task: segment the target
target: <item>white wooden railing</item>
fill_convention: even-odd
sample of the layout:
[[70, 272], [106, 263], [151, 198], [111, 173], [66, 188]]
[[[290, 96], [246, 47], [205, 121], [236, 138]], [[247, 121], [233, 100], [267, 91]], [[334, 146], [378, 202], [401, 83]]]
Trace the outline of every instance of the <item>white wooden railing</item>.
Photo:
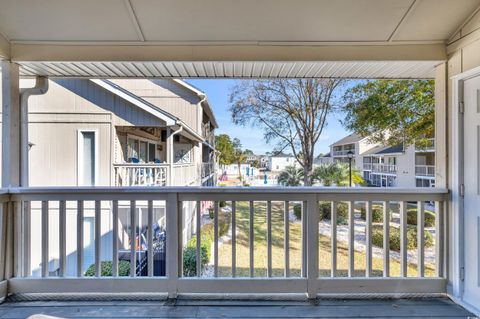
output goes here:
[[372, 171], [375, 172], [385, 173], [389, 173], [393, 174], [396, 173], [397, 167], [396, 165], [391, 164], [387, 164], [373, 163], [371, 167]]
[[433, 165], [415, 165], [415, 175], [418, 176], [423, 176], [434, 177], [435, 175], [435, 166]]
[[425, 139], [425, 143], [419, 144], [420, 143], [415, 143], [415, 151], [424, 152], [435, 151], [435, 138]]
[[[4, 208], [11, 210], [15, 217], [14, 264], [15, 276], [7, 281], [10, 294], [113, 293], [165, 293], [172, 297], [182, 294], [208, 293], [239, 294], [306, 293], [310, 299], [318, 295], [367, 294], [421, 294], [444, 293], [446, 284], [444, 269], [446, 259], [444, 238], [446, 229], [444, 208], [448, 198], [448, 191], [440, 189], [315, 188], [252, 188], [151, 187], [109, 188], [17, 188], [6, 191]], [[130, 277], [119, 277], [118, 240], [113, 240], [107, 246], [102, 239], [105, 224], [112, 224], [111, 230], [113, 238], [118, 238], [119, 208], [127, 203], [131, 223], [130, 238], [137, 238], [139, 218], [135, 208], [141, 205], [147, 206], [147, 247], [153, 247], [154, 206], [157, 201], [165, 204], [166, 232], [166, 276], [154, 276], [152, 250], [147, 248], [147, 277], [138, 277], [135, 271], [136, 259], [136, 244], [130, 247]], [[219, 274], [219, 227], [219, 201], [228, 201], [231, 206], [231, 235], [240, 231], [238, 215], [240, 211], [247, 214], [249, 222], [242, 221], [242, 227], [248, 240], [247, 254], [240, 257], [249, 261], [249, 277], [237, 277], [238, 250], [237, 236], [232, 236], [230, 243], [230, 276]], [[389, 243], [390, 227], [397, 227], [390, 223], [382, 223], [384, 239], [383, 260], [380, 277], [373, 277], [372, 213], [373, 205], [381, 205], [384, 220], [390, 220], [389, 203], [399, 203], [398, 224], [400, 233], [399, 274], [394, 277], [391, 268], [392, 258]], [[93, 209], [94, 233], [95, 277], [83, 277], [82, 267], [73, 277], [67, 277], [67, 234], [76, 233], [77, 264], [81, 265], [84, 249], [84, 219]], [[328, 252], [319, 248], [319, 201], [330, 201], [332, 221], [337, 221], [337, 208], [341, 201], [348, 206], [347, 226], [330, 223], [329, 260], [328, 274], [323, 277], [319, 271], [319, 257]], [[196, 245], [196, 277], [184, 277], [182, 271], [182, 221], [187, 213], [184, 203], [193, 203], [194, 210]], [[213, 228], [212, 276], [203, 277], [200, 261], [202, 201], [214, 201]], [[428, 205], [434, 206], [435, 224], [434, 274], [425, 275], [424, 208]], [[418, 261], [414, 265], [416, 277], [411, 277], [412, 257], [407, 247], [407, 209], [416, 204], [418, 224], [418, 247], [413, 254]], [[355, 224], [355, 207], [359, 204], [364, 205], [366, 211], [364, 264], [358, 266], [355, 235], [358, 229]], [[31, 227], [41, 227], [40, 252], [41, 256], [41, 277], [32, 277], [28, 262], [34, 250], [29, 236]], [[282, 258], [285, 266], [281, 277], [273, 277], [272, 268], [274, 235], [278, 246], [278, 237], [283, 237]], [[256, 245], [260, 242], [266, 245], [266, 273], [255, 278]], [[294, 251], [289, 247], [294, 242], [300, 245], [300, 270], [298, 274], [291, 273], [290, 265]], [[293, 204], [301, 204], [300, 232], [290, 232]], [[347, 277], [339, 273], [337, 252], [348, 250]], [[59, 275], [51, 276], [47, 268], [53, 251], [58, 251]], [[100, 260], [112, 260], [112, 277], [101, 277]], [[278, 206], [283, 217], [283, 230], [272, 231], [272, 216], [279, 213]], [[342, 243], [338, 239], [338, 227], [348, 227], [347, 243]], [[260, 232], [254, 227], [260, 213], [266, 220]], [[34, 214], [41, 216], [41, 225], [28, 224]], [[78, 222], [71, 224], [66, 222], [72, 217]], [[265, 207], [263, 211], [258, 211], [259, 202]], [[362, 269], [360, 278], [356, 268]], [[104, 250], [111, 253], [104, 256]], [[39, 211], [32, 209], [36, 205]]]
[[190, 163], [184, 164], [173, 164], [173, 185], [191, 186], [199, 183], [199, 173], [197, 165]]
[[139, 164], [126, 163], [122, 164], [114, 164], [115, 186], [167, 186], [168, 164]]
[[349, 152], [355, 153], [355, 149], [354, 148], [352, 149], [336, 150], [335, 149], [332, 153], [332, 156], [344, 156], [348, 155]]

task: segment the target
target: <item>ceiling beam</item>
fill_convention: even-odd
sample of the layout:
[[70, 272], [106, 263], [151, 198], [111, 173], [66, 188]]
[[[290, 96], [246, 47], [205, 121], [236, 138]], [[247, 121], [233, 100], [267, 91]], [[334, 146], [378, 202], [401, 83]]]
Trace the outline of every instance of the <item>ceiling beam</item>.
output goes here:
[[394, 41], [394, 38], [398, 33], [401, 29], [401, 27], [403, 24], [412, 13], [414, 10], [414, 9], [418, 4], [418, 0], [413, 0], [413, 1], [404, 14], [395, 28], [391, 34], [388, 39], [388, 41]]
[[16, 62], [29, 61], [147, 61], [409, 61], [446, 60], [446, 48], [444, 44], [439, 44], [355, 45], [351, 44], [339, 45], [223, 45], [88, 45], [42, 44], [25, 44], [11, 43], [11, 60]]

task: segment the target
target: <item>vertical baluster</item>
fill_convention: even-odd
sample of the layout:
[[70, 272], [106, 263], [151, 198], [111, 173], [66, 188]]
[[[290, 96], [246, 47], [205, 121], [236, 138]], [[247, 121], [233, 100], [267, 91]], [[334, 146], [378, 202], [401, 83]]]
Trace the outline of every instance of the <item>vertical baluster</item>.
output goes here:
[[201, 275], [201, 252], [202, 254], [201, 247], [201, 210], [200, 201], [197, 201], [196, 204], [196, 273], [199, 278]]
[[417, 204], [417, 277], [424, 277], [424, 206], [422, 201], [418, 201]]
[[331, 277], [335, 277], [336, 276], [337, 264], [337, 203], [333, 201], [331, 203]]
[[24, 243], [24, 276], [30, 276], [31, 274], [31, 236], [31, 202], [29, 201], [25, 201], [24, 204], [24, 229], [25, 235], [24, 233], [25, 238]]
[[443, 225], [444, 221], [443, 206], [444, 203], [440, 201], [436, 201], [435, 204], [435, 251], [436, 249], [435, 256], [435, 273], [436, 277], [443, 277], [443, 251], [444, 240]]
[[130, 233], [131, 242], [130, 251], [130, 276], [135, 278], [136, 274], [136, 229], [137, 225], [136, 210], [136, 204], [135, 200], [131, 200], [133, 201], [130, 201], [130, 220], [131, 224]]
[[390, 216], [389, 209], [390, 203], [388, 202], [383, 202], [383, 224], [384, 222], [383, 229], [383, 253], [384, 257], [383, 262], [383, 277], [389, 277], [390, 275], [390, 220]]
[[101, 201], [97, 200], [95, 202], [95, 276], [97, 277], [101, 276]]
[[179, 269], [182, 264], [178, 262], [181, 260], [181, 247], [180, 243], [181, 231], [178, 226], [181, 224], [181, 215], [180, 204], [177, 193], [169, 193], [168, 196], [166, 206], [166, 229], [167, 233], [166, 248], [166, 273], [168, 281], [168, 294], [169, 298], [175, 298], [177, 295], [178, 286], [177, 288], [179, 273], [180, 273]]
[[284, 206], [284, 276], [286, 277], [290, 277], [289, 255], [289, 201], [285, 201]]
[[42, 208], [41, 206], [42, 214], [42, 277], [47, 277], [49, 273], [49, 253], [48, 249], [49, 245], [49, 203], [48, 201], [42, 201]]
[[351, 277], [354, 275], [354, 203], [355, 202], [351, 201], [348, 204], [349, 213], [348, 215], [349, 219], [348, 232], [348, 238], [349, 242], [348, 251], [348, 276]]
[[66, 268], [66, 202], [62, 200], [59, 203], [59, 274], [61, 277], [65, 276]]
[[366, 231], [365, 229], [366, 235], [366, 277], [370, 277], [372, 273], [372, 202], [367, 200], [366, 205]]
[[214, 203], [214, 277], [218, 277], [218, 236], [218, 203], [216, 200]]
[[254, 202], [250, 200], [249, 205], [249, 258], [250, 264], [249, 262], [250, 277], [254, 277]]
[[272, 224], [272, 215], [271, 217], [272, 211], [272, 206], [271, 201], [267, 201], [267, 277], [272, 277], [272, 227], [271, 222]]
[[232, 232], [231, 238], [232, 244], [232, 277], [236, 277], [236, 201], [232, 201], [232, 222], [231, 226]]
[[407, 202], [402, 201], [399, 208], [400, 216], [400, 248], [401, 262], [401, 266], [400, 277], [407, 277], [407, 269], [408, 265], [407, 262], [407, 231]]
[[147, 252], [147, 264], [148, 262], [147, 268], [149, 278], [154, 276], [154, 263], [153, 230], [153, 201], [149, 199], [148, 203], [147, 218], [147, 247], [148, 245]]
[[83, 275], [83, 268], [84, 252], [83, 248], [84, 244], [84, 237], [83, 239], [84, 231], [84, 204], [83, 200], [78, 200], [77, 203], [77, 277], [82, 277]]
[[117, 278], [118, 274], [118, 237], [119, 239], [118, 232], [119, 228], [118, 211], [118, 200], [113, 200], [112, 205], [112, 221], [113, 219], [112, 228], [112, 276]]
[[307, 268], [308, 264], [307, 253], [308, 253], [307, 246], [307, 225], [308, 221], [307, 216], [307, 201], [302, 201], [301, 226], [301, 244], [302, 242], [301, 249], [302, 262], [301, 269], [301, 276], [303, 277], [307, 277]]

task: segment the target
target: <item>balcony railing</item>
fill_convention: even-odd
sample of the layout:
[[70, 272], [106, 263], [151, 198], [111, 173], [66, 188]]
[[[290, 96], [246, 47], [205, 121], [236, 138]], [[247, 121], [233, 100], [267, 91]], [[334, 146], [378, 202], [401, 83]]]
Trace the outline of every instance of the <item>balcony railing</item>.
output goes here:
[[[170, 166], [167, 164], [114, 164], [115, 180], [115, 186], [167, 186], [169, 183], [169, 174]], [[199, 180], [199, 173], [195, 164], [191, 163], [173, 164], [172, 186], [188, 186], [195, 185]]]
[[415, 143], [415, 151], [424, 152], [428, 152], [435, 151], [435, 138], [425, 139], [425, 143]]
[[346, 150], [335, 150], [332, 152], [332, 156], [347, 156], [348, 152], [350, 152], [355, 153], [355, 149], [348, 149]]
[[167, 186], [168, 164], [114, 164], [115, 186]]
[[211, 127], [209, 123], [203, 123], [202, 126], [202, 135], [205, 139], [208, 144], [212, 146], [216, 145], [215, 144], [215, 137], [214, 133], [211, 129]]
[[366, 170], [372, 170], [372, 163], [363, 163], [363, 169]]
[[372, 166], [372, 171], [375, 172], [384, 173], [395, 174], [397, 170], [397, 166], [392, 164], [385, 164], [373, 163]]
[[[98, 188], [18, 188], [4, 191], [2, 208], [15, 214], [12, 266], [14, 275], [7, 284], [11, 294], [114, 293], [164, 293], [174, 298], [179, 294], [296, 294], [307, 294], [311, 299], [317, 295], [388, 294], [428, 294], [445, 293], [446, 281], [444, 274], [445, 257], [445, 203], [448, 199], [448, 191], [440, 189], [305, 188], [204, 188], [198, 187]], [[201, 253], [204, 236], [202, 209], [209, 200], [214, 203], [211, 224], [213, 242], [209, 273], [204, 272]], [[189, 277], [183, 272], [182, 261], [192, 256], [182, 254], [186, 246], [183, 225], [190, 217], [195, 221], [192, 231], [197, 242], [189, 249], [194, 251], [193, 277]], [[130, 235], [127, 259], [120, 260], [119, 249], [122, 224], [129, 222], [126, 234]], [[156, 273], [156, 246], [159, 242], [164, 244], [166, 271]], [[319, 219], [319, 204], [329, 203], [331, 222]], [[156, 205], [164, 205], [165, 229], [160, 230], [157, 221], [161, 217], [153, 211]], [[427, 208], [434, 213], [434, 227], [427, 230], [424, 226], [425, 212]], [[394, 227], [399, 238], [399, 252], [390, 250], [390, 237]], [[84, 277], [87, 250], [93, 254], [91, 277]], [[220, 239], [221, 221], [230, 223], [230, 240]], [[426, 232], [433, 233], [433, 249], [428, 248], [428, 256], [434, 256], [426, 262]], [[111, 262], [111, 276], [102, 276], [102, 260]], [[411, 243], [407, 240], [413, 228], [417, 234], [416, 249], [409, 250]], [[384, 223], [373, 222], [372, 211], [379, 206]], [[356, 215], [359, 204], [364, 208], [366, 221], [360, 221]], [[407, 213], [416, 214], [416, 226], [407, 225]], [[227, 201], [230, 206], [228, 215], [218, 204]], [[296, 221], [292, 221], [293, 206], [300, 206]], [[362, 251], [358, 251], [358, 234], [364, 236]], [[373, 233], [377, 238], [381, 233], [383, 245], [373, 241]], [[390, 213], [392, 203], [398, 206], [398, 213]], [[40, 275], [34, 277], [32, 266], [39, 268]], [[138, 264], [147, 269], [145, 273], [138, 273]], [[257, 254], [257, 250], [266, 249], [262, 259]], [[55, 266], [58, 271], [52, 272], [52, 260], [57, 260]], [[126, 262], [129, 266], [129, 275], [123, 273]], [[283, 265], [280, 269], [274, 268], [274, 262]], [[339, 206], [346, 206], [346, 217]], [[146, 207], [139, 213], [138, 207]], [[70, 267], [75, 271], [69, 275]]]
[[421, 176], [434, 177], [435, 175], [435, 166], [433, 165], [415, 165], [415, 175], [417, 176]]

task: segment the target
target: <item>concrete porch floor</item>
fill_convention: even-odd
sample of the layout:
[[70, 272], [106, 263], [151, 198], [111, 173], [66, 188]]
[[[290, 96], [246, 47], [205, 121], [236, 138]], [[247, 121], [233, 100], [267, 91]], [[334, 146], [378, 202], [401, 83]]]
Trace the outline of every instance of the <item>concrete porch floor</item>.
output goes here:
[[303, 301], [246, 301], [224, 300], [193, 300], [157, 301], [58, 301], [30, 301], [18, 302], [8, 301], [0, 305], [0, 318], [26, 318], [36, 314], [40, 314], [63, 318], [467, 318], [473, 315], [447, 298], [430, 298], [428, 299], [350, 300], [327, 300], [321, 299], [314, 303]]

